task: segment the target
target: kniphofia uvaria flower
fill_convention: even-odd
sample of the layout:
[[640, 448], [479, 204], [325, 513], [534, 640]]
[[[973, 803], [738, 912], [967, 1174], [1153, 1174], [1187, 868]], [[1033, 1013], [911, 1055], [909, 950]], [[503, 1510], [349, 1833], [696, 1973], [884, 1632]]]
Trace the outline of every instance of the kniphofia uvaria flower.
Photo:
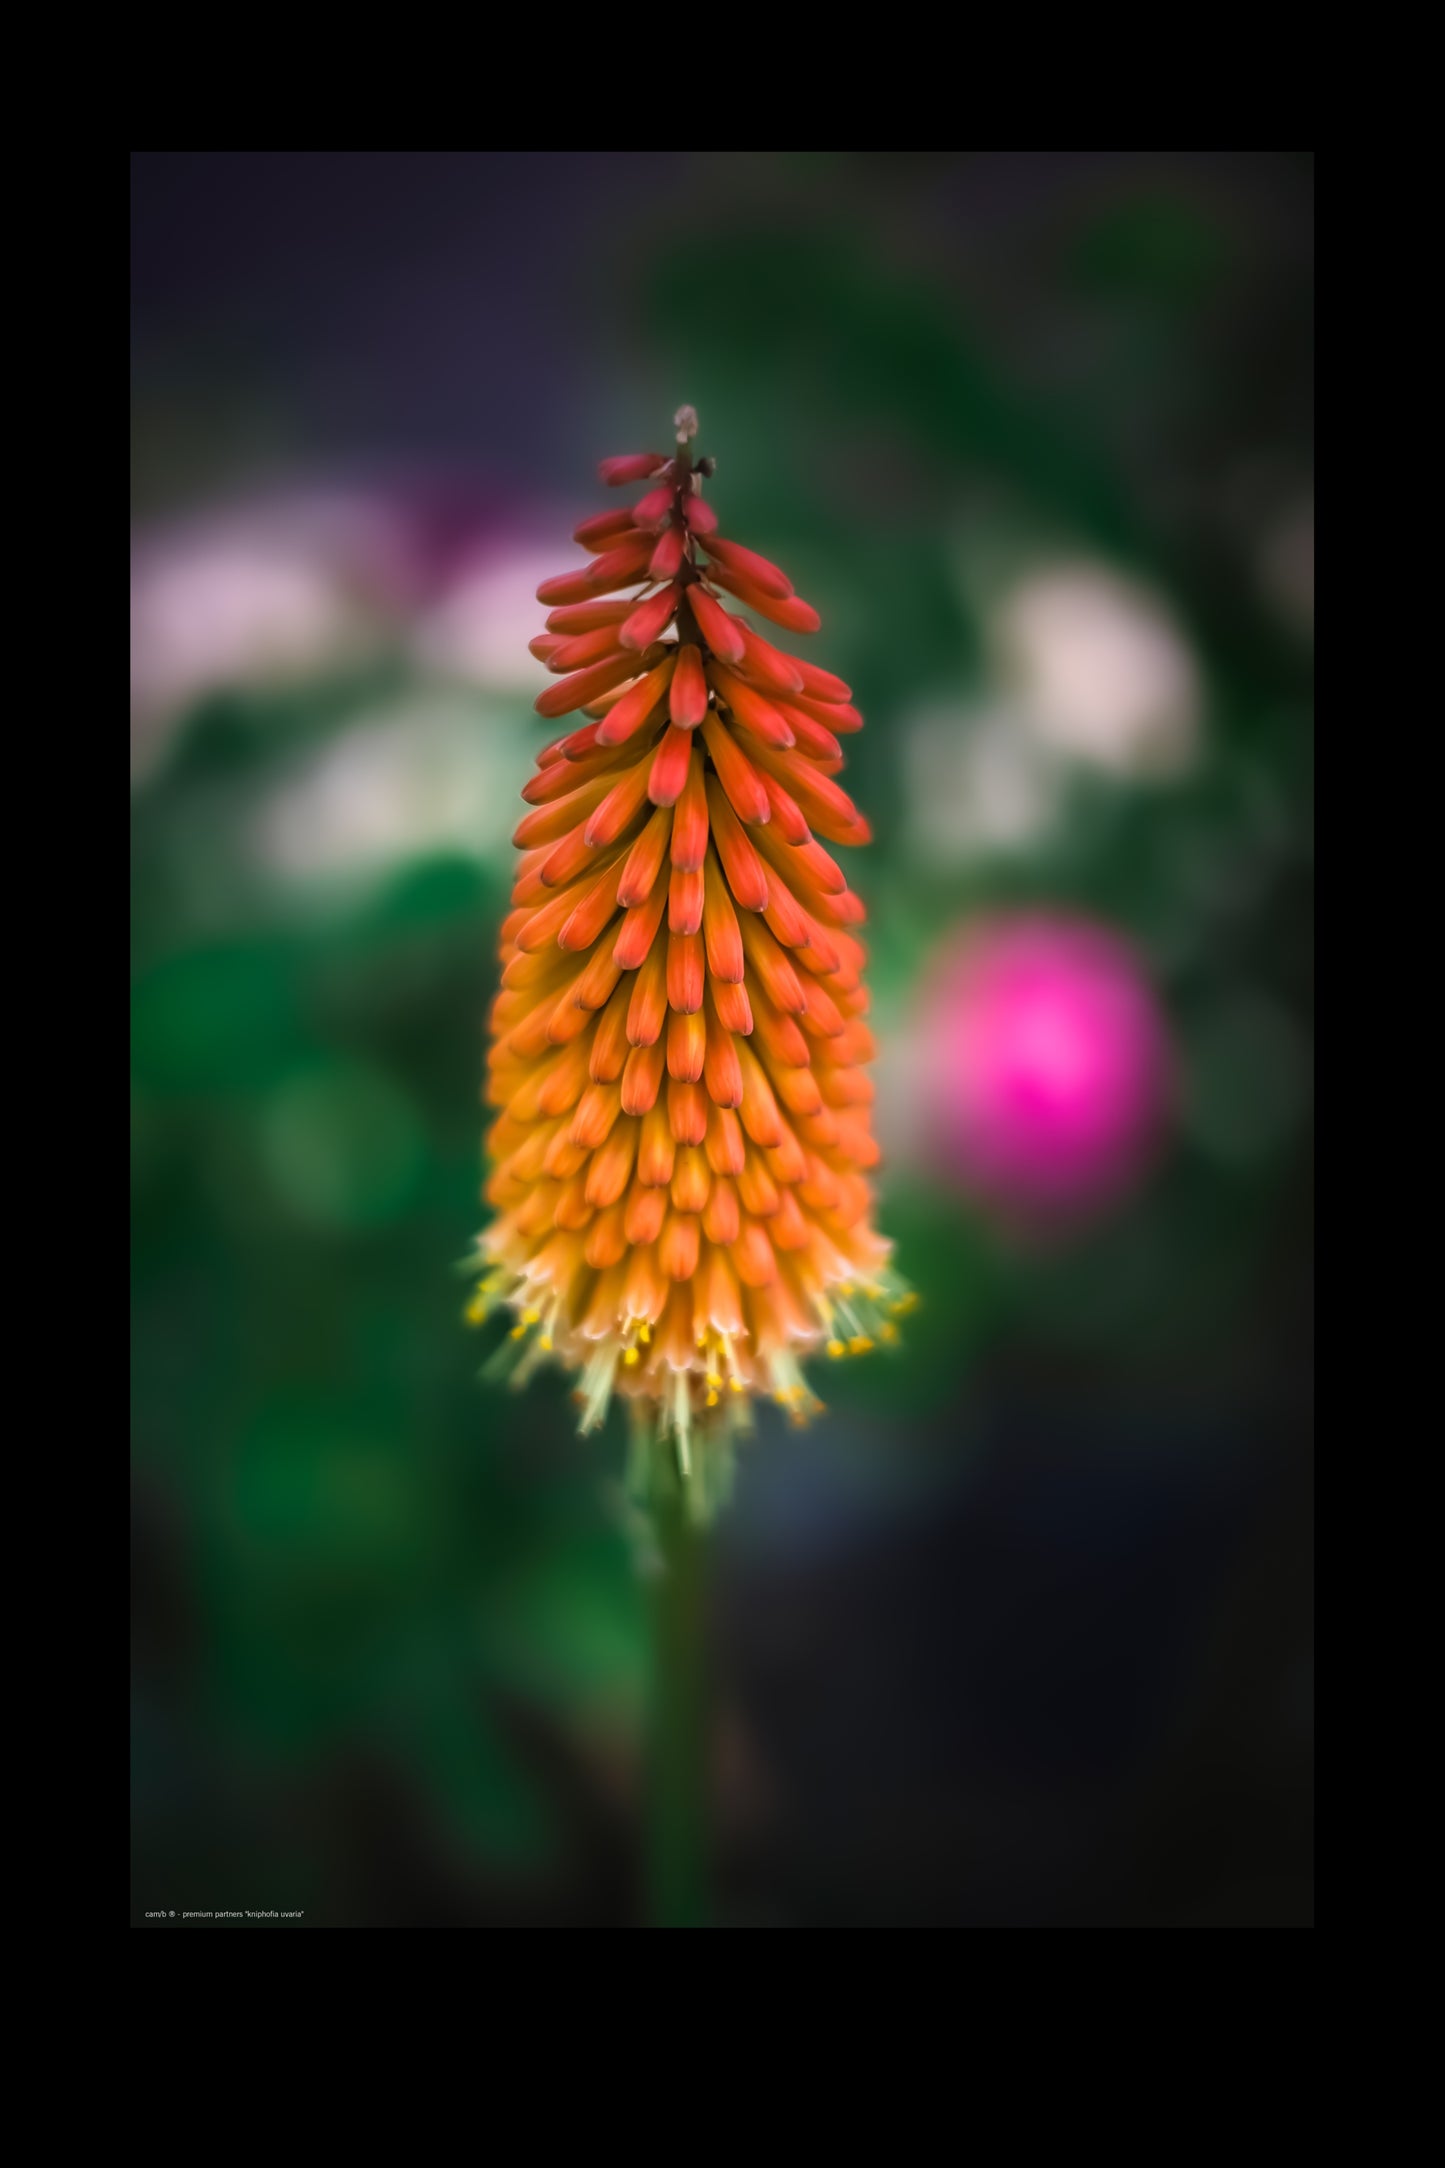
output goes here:
[[532, 650], [559, 678], [535, 702], [541, 716], [583, 718], [540, 752], [514, 841], [523, 854], [502, 935], [502, 982], [492, 1015], [488, 1200], [497, 1216], [483, 1236], [473, 1320], [505, 1304], [519, 1379], [550, 1355], [578, 1372], [583, 1429], [599, 1424], [615, 1391], [630, 1399], [652, 1438], [670, 1439], [688, 1489], [706, 1494], [754, 1394], [770, 1394], [799, 1421], [819, 1406], [799, 1365], [809, 1353], [856, 1354], [897, 1335], [891, 1315], [908, 1300], [872, 1222], [868, 1001], [857, 929], [865, 914], [832, 850], [867, 843], [870, 830], [839, 782], [843, 738], [862, 726], [844, 681], [773, 646], [755, 621], [806, 634], [820, 621], [776, 566], [721, 533], [690, 450], [696, 417], [681, 409], [676, 452], [603, 461], [604, 482], [643, 488], [635, 506], [584, 520], [574, 538], [598, 555], [538, 589], [550, 612]]

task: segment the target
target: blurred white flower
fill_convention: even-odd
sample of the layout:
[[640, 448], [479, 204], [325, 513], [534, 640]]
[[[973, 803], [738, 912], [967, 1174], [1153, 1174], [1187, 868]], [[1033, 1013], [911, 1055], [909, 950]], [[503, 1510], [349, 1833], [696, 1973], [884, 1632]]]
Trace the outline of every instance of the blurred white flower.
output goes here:
[[1131, 778], [1172, 777], [1192, 766], [1200, 746], [1202, 697], [1197, 665], [1184, 637], [1157, 596], [1105, 566], [1082, 560], [1040, 568], [1012, 587], [996, 610], [993, 627], [1001, 676], [1017, 702], [1021, 719], [1043, 743], [1076, 761]]
[[133, 762], [139, 773], [148, 770], [165, 746], [172, 722], [198, 699], [222, 689], [293, 682], [361, 655], [378, 633], [377, 603], [393, 579], [400, 542], [396, 524], [381, 507], [358, 495], [319, 492], [281, 495], [182, 521], [138, 538], [131, 554], [131, 696]]
[[359, 719], [276, 787], [257, 815], [254, 844], [266, 872], [303, 885], [386, 872], [401, 862], [440, 851], [461, 853], [482, 860], [510, 857], [509, 837], [516, 815], [516, 778], [527, 762], [527, 726], [506, 712], [480, 708], [475, 698], [436, 693], [415, 695]]
[[417, 627], [415, 648], [420, 661], [429, 668], [497, 692], [538, 692], [546, 682], [545, 672], [529, 653], [528, 643], [542, 628], [545, 612], [535, 597], [540, 583], [560, 570], [556, 546], [545, 549], [521, 539], [495, 545], [460, 567], [443, 596]]

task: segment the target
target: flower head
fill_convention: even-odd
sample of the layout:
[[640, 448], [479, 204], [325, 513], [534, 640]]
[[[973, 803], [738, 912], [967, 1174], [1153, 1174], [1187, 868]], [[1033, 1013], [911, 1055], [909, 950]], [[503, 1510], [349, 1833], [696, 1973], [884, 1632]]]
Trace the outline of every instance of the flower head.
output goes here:
[[542, 716], [586, 718], [541, 751], [514, 840], [523, 854], [505, 925], [489, 1079], [492, 1224], [483, 1236], [473, 1318], [507, 1306], [520, 1377], [549, 1355], [579, 1372], [583, 1429], [599, 1424], [615, 1391], [652, 1416], [685, 1478], [744, 1417], [752, 1395], [770, 1394], [800, 1420], [818, 1406], [799, 1365], [809, 1353], [854, 1354], [897, 1335], [891, 1316], [907, 1299], [871, 1221], [870, 1040], [859, 903], [830, 849], [866, 843], [870, 830], [839, 783], [843, 737], [862, 726], [844, 681], [771, 645], [752, 620], [808, 632], [820, 621], [775, 565], [720, 533], [690, 452], [696, 414], [679, 409], [675, 455], [639, 454], [602, 462], [603, 481], [644, 488], [633, 508], [584, 520], [574, 538], [598, 554], [537, 590], [550, 613], [532, 651], [559, 677], [535, 702]]

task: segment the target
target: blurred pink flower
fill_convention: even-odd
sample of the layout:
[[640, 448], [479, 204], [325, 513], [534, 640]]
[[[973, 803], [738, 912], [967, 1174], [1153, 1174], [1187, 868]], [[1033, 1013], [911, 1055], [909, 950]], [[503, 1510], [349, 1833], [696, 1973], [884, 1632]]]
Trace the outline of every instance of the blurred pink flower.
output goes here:
[[1160, 1139], [1171, 1096], [1172, 1051], [1159, 1004], [1138, 956], [1120, 936], [1082, 917], [1029, 915], [980, 923], [943, 952], [925, 990], [921, 1029], [923, 1110], [932, 1162], [1005, 1217], [1032, 1225], [1070, 1222], [1094, 1213], [1128, 1190], [1146, 1168]]
[[526, 631], [535, 620], [536, 554], [529, 541], [537, 510], [470, 480], [396, 474], [348, 481], [301, 477], [250, 496], [221, 501], [140, 531], [133, 537], [131, 579], [131, 708], [133, 769], [139, 779], [153, 771], [192, 707], [215, 692], [303, 685], [401, 649], [426, 671], [502, 694], [530, 691], [540, 675], [526, 650]]

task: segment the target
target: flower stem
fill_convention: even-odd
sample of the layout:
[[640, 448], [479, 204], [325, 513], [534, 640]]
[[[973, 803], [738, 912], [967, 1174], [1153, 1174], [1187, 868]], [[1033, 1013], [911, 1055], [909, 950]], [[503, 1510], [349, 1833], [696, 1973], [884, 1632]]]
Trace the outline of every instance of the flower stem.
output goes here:
[[705, 1532], [691, 1520], [681, 1485], [668, 1487], [654, 1502], [653, 1523], [661, 1561], [651, 1586], [652, 1688], [646, 1847], [648, 1920], [651, 1927], [694, 1928], [708, 1925], [705, 1790], [706, 1724], [705, 1607]]

